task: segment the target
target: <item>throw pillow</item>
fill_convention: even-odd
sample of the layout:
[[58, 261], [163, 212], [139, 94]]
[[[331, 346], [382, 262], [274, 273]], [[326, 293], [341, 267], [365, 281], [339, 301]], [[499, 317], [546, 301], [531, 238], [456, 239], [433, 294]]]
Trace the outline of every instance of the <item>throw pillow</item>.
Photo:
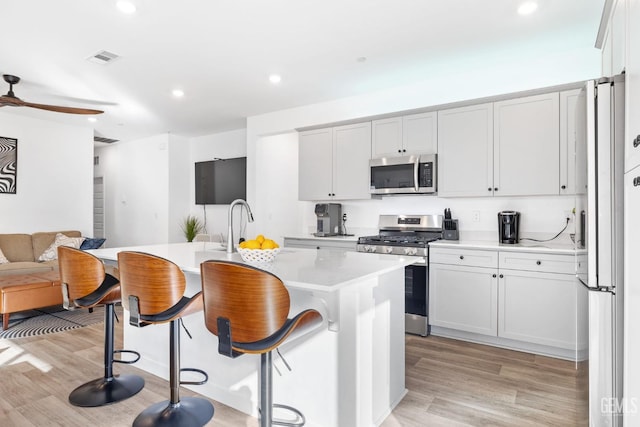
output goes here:
[[57, 259], [57, 250], [58, 246], [65, 246], [74, 248], [79, 249], [84, 239], [83, 237], [69, 237], [61, 233], [57, 233], [54, 242], [48, 247], [38, 259], [38, 261], [51, 261]]
[[10, 263], [8, 262], [10, 262], [3, 253], [1, 249], [0, 250], [0, 264]]
[[107, 240], [104, 238], [85, 238], [80, 247], [81, 250], [93, 249], [97, 249], [101, 247], [104, 243]]

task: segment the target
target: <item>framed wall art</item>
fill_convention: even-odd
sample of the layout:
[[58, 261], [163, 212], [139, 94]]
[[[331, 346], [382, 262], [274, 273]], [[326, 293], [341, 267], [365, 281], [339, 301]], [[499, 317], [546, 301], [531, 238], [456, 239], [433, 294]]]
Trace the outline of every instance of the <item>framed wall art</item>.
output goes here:
[[17, 138], [0, 137], [0, 194], [16, 194], [17, 168]]

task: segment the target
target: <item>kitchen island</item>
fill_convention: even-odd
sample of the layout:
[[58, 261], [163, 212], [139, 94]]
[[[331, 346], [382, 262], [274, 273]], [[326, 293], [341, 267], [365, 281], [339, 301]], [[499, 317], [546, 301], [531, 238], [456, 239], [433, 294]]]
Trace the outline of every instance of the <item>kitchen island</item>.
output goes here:
[[[323, 316], [323, 325], [311, 333], [285, 343], [279, 349], [292, 369], [290, 373], [279, 356], [274, 356], [274, 365], [281, 375], [274, 373], [274, 401], [298, 408], [307, 417], [307, 426], [328, 427], [380, 425], [406, 393], [404, 365], [404, 267], [414, 262], [410, 257], [369, 254], [341, 250], [283, 248], [273, 263], [263, 268], [282, 278], [291, 296], [291, 315], [309, 307], [318, 310]], [[202, 369], [210, 375], [207, 384], [188, 388], [253, 416], [257, 416], [259, 395], [258, 380], [259, 356], [245, 355], [234, 360], [218, 354], [216, 337], [206, 329], [202, 312], [184, 317], [184, 323], [193, 338], [182, 335], [181, 366]], [[212, 259], [242, 261], [238, 253], [228, 254], [218, 243], [195, 242], [121, 248], [108, 248], [89, 251], [109, 264], [117, 263], [117, 253], [124, 250], [142, 251], [171, 260], [183, 270], [187, 279], [187, 295], [192, 295], [201, 289], [200, 263]], [[123, 326], [125, 348], [138, 351], [142, 356], [136, 366], [163, 378], [168, 379], [168, 325], [158, 325], [142, 328], [130, 327], [126, 311]]]

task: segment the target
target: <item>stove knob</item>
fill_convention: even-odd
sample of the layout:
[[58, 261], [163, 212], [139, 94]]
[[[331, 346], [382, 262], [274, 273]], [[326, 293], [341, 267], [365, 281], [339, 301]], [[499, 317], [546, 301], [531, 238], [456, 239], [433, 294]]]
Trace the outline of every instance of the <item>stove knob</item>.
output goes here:
[[385, 247], [384, 250], [385, 253], [390, 254], [393, 252], [393, 247]]
[[409, 255], [412, 256], [417, 254], [417, 248], [413, 248], [409, 247], [407, 248], [405, 248], [404, 251], [405, 255]]
[[365, 252], [369, 252], [370, 253], [375, 252], [375, 246], [368, 245], [364, 247], [365, 251]]

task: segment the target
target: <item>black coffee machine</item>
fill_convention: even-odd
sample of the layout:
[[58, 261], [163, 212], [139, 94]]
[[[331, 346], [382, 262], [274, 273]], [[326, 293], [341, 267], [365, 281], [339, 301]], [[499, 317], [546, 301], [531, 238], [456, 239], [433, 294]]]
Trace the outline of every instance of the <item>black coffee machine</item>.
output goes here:
[[520, 216], [519, 212], [513, 211], [503, 211], [498, 213], [499, 239], [500, 243], [513, 244], [518, 243], [519, 239], [519, 222]]

